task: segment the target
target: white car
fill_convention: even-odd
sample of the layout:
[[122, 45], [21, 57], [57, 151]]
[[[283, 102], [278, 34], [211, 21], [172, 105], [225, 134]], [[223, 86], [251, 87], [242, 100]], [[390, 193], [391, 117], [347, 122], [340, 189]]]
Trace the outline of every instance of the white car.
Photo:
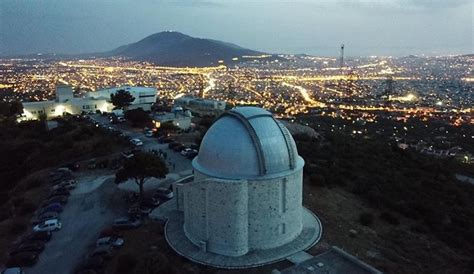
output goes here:
[[129, 141], [136, 146], [142, 146], [143, 144], [143, 143], [140, 139], [136, 138], [132, 139]]
[[96, 242], [96, 245], [97, 247], [110, 245], [117, 248], [123, 246], [124, 242], [125, 241], [121, 238], [111, 237], [101, 237], [103, 238], [99, 238]]
[[36, 225], [33, 229], [33, 231], [37, 232], [44, 231], [56, 231], [60, 230], [62, 226], [61, 222], [57, 219], [50, 219], [52, 220], [47, 220], [40, 224]]
[[151, 130], [146, 130], [144, 133], [145, 136], [148, 137], [153, 137], [153, 131]]

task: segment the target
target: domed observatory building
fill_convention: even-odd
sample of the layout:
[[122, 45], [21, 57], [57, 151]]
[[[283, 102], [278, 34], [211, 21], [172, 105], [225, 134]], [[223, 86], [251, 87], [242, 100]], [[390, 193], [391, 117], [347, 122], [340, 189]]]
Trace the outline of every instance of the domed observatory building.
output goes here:
[[176, 252], [196, 262], [221, 268], [243, 268], [257, 266], [282, 260], [293, 254], [311, 247], [321, 238], [321, 226], [317, 217], [302, 206], [302, 188], [304, 160], [298, 155], [295, 143], [288, 130], [268, 112], [260, 108], [252, 107], [239, 107], [226, 112], [213, 124], [204, 137], [197, 157], [193, 160], [194, 178], [191, 182], [175, 184], [175, 202], [163, 204], [165, 208], [173, 203], [174, 209], [167, 214], [168, 221], [165, 230], [167, 240]]

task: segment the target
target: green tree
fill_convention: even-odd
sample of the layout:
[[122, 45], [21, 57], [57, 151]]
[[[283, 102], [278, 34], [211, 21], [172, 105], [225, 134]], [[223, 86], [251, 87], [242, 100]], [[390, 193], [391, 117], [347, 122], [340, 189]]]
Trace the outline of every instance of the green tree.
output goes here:
[[137, 109], [130, 110], [125, 112], [125, 118], [131, 122], [133, 127], [138, 127], [149, 126], [152, 122], [152, 120], [148, 113], [141, 108], [137, 108]]
[[19, 101], [12, 101], [10, 104], [10, 110], [9, 112], [10, 116], [15, 116], [15, 117], [22, 114], [23, 112], [23, 106], [21, 102]]
[[130, 105], [135, 99], [128, 91], [121, 89], [123, 90], [117, 90], [114, 94], [113, 92], [110, 96], [112, 104], [115, 106], [114, 109], [122, 109]]
[[137, 153], [133, 157], [129, 159], [125, 162], [123, 167], [116, 173], [115, 182], [117, 184], [123, 183], [132, 178], [138, 186], [139, 190], [140, 199], [143, 200], [143, 188], [148, 179], [152, 177], [159, 178], [164, 178], [168, 172], [168, 169], [165, 163], [158, 157], [152, 154], [148, 153]]

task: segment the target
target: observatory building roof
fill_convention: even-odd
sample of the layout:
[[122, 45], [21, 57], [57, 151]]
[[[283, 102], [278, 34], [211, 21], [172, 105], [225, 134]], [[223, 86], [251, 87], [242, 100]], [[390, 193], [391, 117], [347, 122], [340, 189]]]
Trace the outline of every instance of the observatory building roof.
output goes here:
[[213, 177], [233, 179], [240, 179], [266, 177], [303, 167], [304, 160], [298, 155], [295, 143], [291, 135], [284, 125], [277, 121], [270, 112], [256, 107], [237, 107], [225, 113], [212, 125], [203, 138], [198, 156], [193, 161], [193, 167], [198, 171]]

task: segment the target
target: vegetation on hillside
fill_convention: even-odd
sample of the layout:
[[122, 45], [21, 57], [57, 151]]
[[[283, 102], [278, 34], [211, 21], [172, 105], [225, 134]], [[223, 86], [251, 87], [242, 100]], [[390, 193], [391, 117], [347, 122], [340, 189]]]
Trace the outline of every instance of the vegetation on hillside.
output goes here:
[[[359, 196], [370, 203], [375, 208], [382, 209], [386, 211], [381, 218], [397, 226], [398, 221], [391, 211], [403, 215], [416, 221], [416, 225], [411, 228], [414, 232], [433, 234], [448, 245], [467, 254], [473, 254], [474, 228], [474, 187], [456, 180], [455, 174], [459, 172], [464, 173], [468, 172], [471, 167], [452, 159], [439, 159], [422, 155], [415, 151], [403, 150], [383, 138], [363, 138], [337, 132], [330, 132], [325, 134], [325, 140], [321, 142], [304, 136], [296, 136], [299, 152], [306, 161], [305, 170], [305, 178], [309, 178], [312, 185], [327, 187], [341, 187]], [[370, 225], [370, 217], [363, 215], [360, 220], [365, 224]]]

